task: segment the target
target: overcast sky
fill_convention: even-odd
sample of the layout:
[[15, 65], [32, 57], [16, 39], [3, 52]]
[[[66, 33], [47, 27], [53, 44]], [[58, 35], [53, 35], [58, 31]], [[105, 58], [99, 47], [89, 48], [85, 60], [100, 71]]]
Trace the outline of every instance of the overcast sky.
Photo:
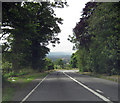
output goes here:
[[55, 14], [56, 12], [57, 17], [61, 17], [64, 21], [63, 20], [63, 25], [60, 26], [61, 30], [61, 34], [60, 32], [58, 36], [60, 39], [61, 44], [60, 42], [60, 44], [56, 44], [56, 47], [52, 47], [52, 45], [47, 46], [51, 49], [50, 52], [76, 52], [72, 50], [73, 46], [73, 44], [67, 40], [68, 36], [69, 35], [73, 35], [73, 32], [72, 31], [75, 26], [78, 21], [79, 23], [80, 16], [81, 18], [81, 13], [83, 9], [84, 8], [86, 3], [91, 0], [74, 0], [76, 1], [71, 0], [67, 0], [69, 7], [67, 7], [60, 9], [61, 8], [55, 9]]
[[60, 39], [60, 44], [56, 44], [56, 47], [52, 47], [51, 43], [48, 47], [50, 48], [50, 52], [68, 52], [72, 53], [76, 51], [74, 51], [72, 50], [73, 46], [73, 44], [69, 41], [67, 40], [69, 35], [71, 35], [72, 37], [73, 33], [72, 31], [75, 26], [78, 21], [79, 23], [80, 16], [81, 18], [81, 13], [87, 2], [91, 0], [74, 0], [76, 1], [70, 0], [66, 0], [69, 6], [61, 9], [59, 8], [57, 8], [56, 7], [55, 12], [57, 16], [58, 17], [60, 17], [64, 20], [62, 25], [60, 26], [61, 30], [61, 34], [60, 32], [58, 36]]

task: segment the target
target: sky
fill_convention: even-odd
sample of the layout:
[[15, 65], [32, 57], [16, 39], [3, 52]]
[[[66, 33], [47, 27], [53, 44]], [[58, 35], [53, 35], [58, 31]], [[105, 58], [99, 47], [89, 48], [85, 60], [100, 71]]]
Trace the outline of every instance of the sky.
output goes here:
[[81, 13], [83, 9], [84, 8], [86, 3], [90, 1], [91, 0], [74, 0], [76, 1], [70, 0], [66, 0], [69, 6], [67, 7], [61, 8], [63, 9], [59, 8], [55, 8], [54, 11], [55, 9], [55, 13], [57, 17], [61, 17], [63, 19], [63, 23], [64, 24], [60, 25], [61, 33], [58, 34], [58, 36], [60, 39], [60, 44], [56, 44], [56, 46], [54, 47], [52, 47], [52, 44], [48, 45], [48, 48], [50, 48], [50, 52], [66, 52], [72, 53], [76, 52], [72, 50], [73, 46], [73, 43], [72, 43], [66, 39], [70, 38], [67, 36], [71, 35], [72, 37], [73, 33], [73, 28], [77, 25], [75, 24], [81, 20], [79, 20], [80, 18], [82, 13]]
[[60, 44], [56, 44], [56, 46], [54, 47], [52, 47], [51, 43], [48, 47], [50, 48], [50, 52], [67, 52], [72, 53], [76, 52], [72, 50], [73, 46], [73, 42], [72, 44], [71, 42], [67, 40], [69, 35], [71, 35], [72, 37], [73, 33], [73, 29], [76, 25], [77, 21], [78, 23], [81, 16], [81, 13], [83, 9], [84, 8], [86, 3], [90, 1], [91, 0], [74, 0], [76, 1], [71, 0], [67, 0], [67, 2], [69, 6], [61, 9], [62, 8], [59, 8], [55, 9], [55, 14], [56, 12], [57, 17], [61, 17], [64, 20], [62, 25], [60, 27], [61, 31], [62, 32], [58, 34], [59, 39], [60, 37], [60, 42], [61, 42]]

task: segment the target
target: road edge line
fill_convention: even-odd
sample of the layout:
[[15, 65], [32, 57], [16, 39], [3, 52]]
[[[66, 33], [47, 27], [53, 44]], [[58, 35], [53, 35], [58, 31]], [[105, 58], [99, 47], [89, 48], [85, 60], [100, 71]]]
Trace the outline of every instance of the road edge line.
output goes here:
[[95, 95], [100, 98], [106, 102], [110, 103], [114, 103], [112, 101], [100, 94], [88, 87], [75, 79], [64, 72], [63, 72], [65, 75], [80, 85], [86, 89], [91, 92]]
[[20, 103], [22, 103], [33, 93], [42, 82], [46, 79], [49, 74], [43, 78], [37, 85], [38, 86], [34, 86], [36, 87], [32, 89], [31, 92], [28, 93], [25, 97], [25, 99], [24, 97]]

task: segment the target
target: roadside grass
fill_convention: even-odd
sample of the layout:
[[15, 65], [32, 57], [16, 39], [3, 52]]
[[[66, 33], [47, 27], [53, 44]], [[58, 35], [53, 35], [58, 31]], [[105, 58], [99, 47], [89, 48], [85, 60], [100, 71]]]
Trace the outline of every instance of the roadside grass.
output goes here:
[[[120, 75], [112, 75], [110, 76], [106, 74], [97, 74], [90, 72], [79, 72], [81, 71], [77, 72], [83, 75], [86, 75], [95, 77], [104, 79], [109, 80], [120, 83]], [[65, 68], [63, 69], [54, 69], [55, 71], [64, 70], [78, 70], [78, 68], [66, 68], [68, 69]]]
[[[43, 79], [41, 78], [43, 78], [51, 72], [53, 71], [52, 70], [41, 72], [34, 71], [31, 71], [30, 73], [30, 71], [25, 73], [21, 73], [21, 76], [18, 72], [18, 75], [14, 77], [15, 76], [10, 76], [5, 78], [7, 79], [3, 80], [2, 86], [3, 84], [2, 95], [2, 100], [3, 102], [1, 103], [4, 103], [6, 101], [11, 101], [16, 91], [17, 90], [22, 89], [23, 87], [23, 89], [27, 86], [28, 86], [29, 83], [33, 81], [32, 80], [39, 78]], [[10, 75], [8, 74], [7, 74], [5, 75]]]
[[[2, 90], [2, 101], [6, 101], [10, 101], [14, 94], [15, 90], [10, 82], [7, 82], [3, 84], [5, 84], [5, 85], [3, 89]], [[3, 103], [5, 102], [1, 102]]]
[[118, 79], [120, 79], [120, 75], [112, 75], [110, 76], [106, 74], [97, 74], [89, 72], [79, 72], [80, 74], [87, 75], [95, 77], [104, 79], [109, 80], [116, 82], [119, 82], [120, 84], [120, 80]]

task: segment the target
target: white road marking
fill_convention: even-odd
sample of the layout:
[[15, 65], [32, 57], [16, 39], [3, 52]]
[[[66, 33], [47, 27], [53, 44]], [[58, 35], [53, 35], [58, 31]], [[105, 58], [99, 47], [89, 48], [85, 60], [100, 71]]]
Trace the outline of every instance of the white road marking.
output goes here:
[[77, 83], [83, 87], [91, 92], [95, 95], [102, 99], [104, 101], [108, 102], [109, 103], [113, 103], [113, 102], [100, 94], [91, 89], [85, 85], [75, 79], [68, 75], [64, 72], [63, 71], [64, 74]]
[[103, 92], [97, 89], [96, 91], [100, 93], [104, 93]]
[[19, 103], [22, 103], [32, 94], [41, 83], [45, 80], [48, 75], [46, 77], [41, 80], [41, 82], [39, 82], [39, 83], [28, 95]]

